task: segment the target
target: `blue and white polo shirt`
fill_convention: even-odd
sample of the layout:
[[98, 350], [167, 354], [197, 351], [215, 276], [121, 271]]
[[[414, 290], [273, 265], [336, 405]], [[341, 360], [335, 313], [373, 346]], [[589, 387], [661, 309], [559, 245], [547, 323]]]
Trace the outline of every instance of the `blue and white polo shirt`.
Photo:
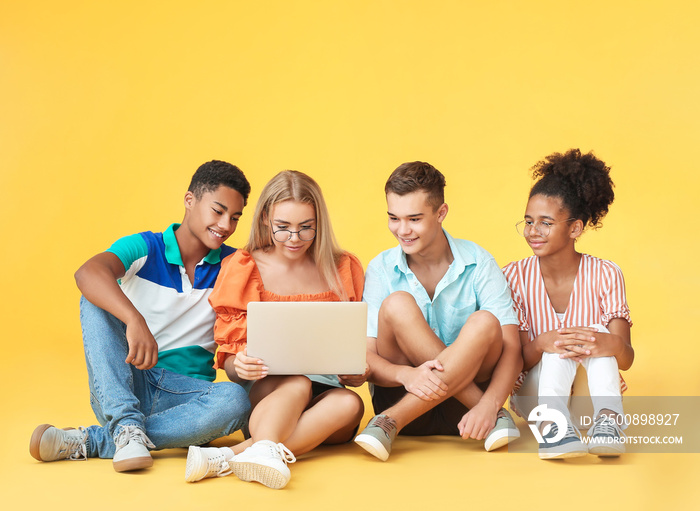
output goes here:
[[156, 366], [185, 375], [211, 381], [217, 376], [212, 364], [216, 346], [213, 333], [213, 328], [216, 316], [208, 301], [221, 267], [221, 260], [236, 250], [223, 244], [219, 249], [210, 251], [196, 266], [193, 285], [187, 276], [175, 235], [175, 231], [181, 224], [173, 224], [163, 233], [144, 232], [124, 237], [115, 242], [107, 251], [115, 254], [124, 265], [126, 272], [120, 283], [121, 289], [145, 319], [150, 330], [158, 344], [159, 358]]

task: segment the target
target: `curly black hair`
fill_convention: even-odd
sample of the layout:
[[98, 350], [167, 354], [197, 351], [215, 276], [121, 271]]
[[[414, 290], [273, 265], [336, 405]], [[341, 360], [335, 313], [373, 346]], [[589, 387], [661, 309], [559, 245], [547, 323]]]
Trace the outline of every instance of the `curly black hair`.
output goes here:
[[221, 185], [231, 188], [239, 192], [243, 196], [245, 206], [251, 190], [250, 184], [241, 170], [236, 166], [224, 161], [217, 160], [213, 160], [201, 165], [193, 176], [188, 191], [192, 192], [197, 199], [200, 199], [204, 193], [215, 191]]
[[539, 194], [549, 197], [561, 198], [563, 204], [569, 211], [571, 217], [582, 220], [585, 226], [589, 225], [595, 229], [602, 226], [601, 220], [607, 213], [614, 199], [614, 184], [609, 175], [610, 169], [606, 164], [592, 153], [582, 154], [579, 149], [571, 149], [565, 153], [553, 153], [537, 163], [531, 169], [533, 178], [538, 180], [532, 187], [529, 197]]

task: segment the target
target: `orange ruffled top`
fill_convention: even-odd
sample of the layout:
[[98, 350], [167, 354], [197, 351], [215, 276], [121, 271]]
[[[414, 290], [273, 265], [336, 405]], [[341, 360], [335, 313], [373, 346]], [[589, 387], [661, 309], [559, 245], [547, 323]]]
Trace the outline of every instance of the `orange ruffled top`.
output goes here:
[[[247, 343], [247, 303], [258, 301], [340, 301], [340, 297], [335, 292], [329, 291], [317, 294], [279, 295], [265, 289], [262, 279], [254, 259], [247, 251], [240, 249], [222, 261], [221, 270], [209, 300], [217, 316], [214, 328], [214, 337], [218, 347], [214, 368], [223, 368], [226, 358], [243, 350]], [[338, 264], [338, 269], [341, 283], [350, 301], [361, 301], [364, 284], [364, 271], [359, 259], [350, 253], [344, 253]]]

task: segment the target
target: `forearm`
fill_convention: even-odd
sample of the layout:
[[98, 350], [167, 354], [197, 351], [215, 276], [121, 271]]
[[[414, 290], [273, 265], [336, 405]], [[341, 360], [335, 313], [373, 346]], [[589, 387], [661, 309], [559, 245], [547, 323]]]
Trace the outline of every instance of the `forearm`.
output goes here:
[[520, 346], [510, 345], [506, 344], [502, 354], [493, 372], [491, 380], [488, 387], [481, 398], [481, 400], [493, 404], [499, 408], [502, 407], [512, 390], [516, 380], [523, 367], [523, 359], [521, 353]]
[[229, 354], [225, 359], [223, 368], [229, 380], [235, 383], [242, 383], [244, 380], [240, 378], [235, 370], [234, 363], [236, 358], [234, 354]]
[[631, 366], [634, 360], [635, 353], [633, 348], [630, 344], [626, 343], [623, 337], [618, 335], [608, 334], [615, 337], [617, 348], [615, 350], [613, 355], [617, 362], [619, 369], [623, 371], [628, 370]]
[[541, 347], [540, 343], [536, 342], [536, 339], [531, 342], [526, 342], [528, 343], [522, 345], [522, 358], [523, 366], [522, 370], [528, 371], [538, 364], [541, 360], [544, 351]]
[[401, 376], [401, 372], [408, 366], [394, 364], [382, 357], [374, 351], [367, 349], [367, 362], [369, 366], [369, 374], [367, 380], [377, 385], [384, 387], [397, 387], [403, 385]]
[[93, 262], [98, 256], [82, 265], [75, 274], [75, 278], [77, 286], [85, 298], [93, 304], [108, 312], [126, 324], [136, 321], [145, 321], [137, 309], [122, 291], [117, 281], [118, 276], [107, 266]]

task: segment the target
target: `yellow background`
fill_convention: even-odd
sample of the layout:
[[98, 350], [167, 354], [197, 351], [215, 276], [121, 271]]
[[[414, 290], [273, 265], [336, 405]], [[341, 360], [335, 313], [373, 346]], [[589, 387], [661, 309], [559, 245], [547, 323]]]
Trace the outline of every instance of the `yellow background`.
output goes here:
[[[192, 173], [204, 160], [223, 159], [241, 166], [253, 185], [252, 204], [264, 183], [277, 171], [289, 168], [305, 171], [322, 184], [340, 243], [366, 262], [395, 242], [386, 229], [383, 183], [398, 163], [419, 159], [431, 162], [446, 175], [449, 213], [445, 226], [454, 236], [472, 239], [489, 249], [501, 265], [531, 254], [512, 226], [522, 216], [530, 181], [527, 169], [546, 154], [574, 147], [594, 151], [611, 166], [617, 197], [601, 231], [585, 234], [580, 249], [618, 263], [625, 274], [634, 325], [635, 364], [625, 376], [632, 395], [698, 395], [697, 288], [697, 194], [700, 187], [695, 154], [700, 136], [699, 8], [697, 2], [625, 1], [288, 1], [114, 2], [29, 0], [0, 6], [0, 213], [2, 288], [2, 462], [3, 500], [28, 508], [122, 509], [126, 506], [180, 509], [275, 507], [355, 509], [372, 505], [413, 509], [447, 505], [516, 507], [626, 504], [645, 509], [687, 502], [698, 474], [698, 455], [630, 455], [609, 463], [590, 457], [574, 462], [544, 463], [533, 454], [484, 453], [479, 444], [456, 439], [400, 440], [390, 461], [382, 465], [351, 446], [318, 450], [292, 467], [293, 480], [283, 493], [233, 479], [184, 484], [185, 450], [161, 451], [148, 474], [115, 474], [107, 460], [37, 464], [26, 451], [31, 430], [41, 422], [75, 426], [92, 424], [72, 272], [85, 260], [121, 236], [144, 230], [160, 231], [183, 216], [182, 198]], [[229, 243], [236, 246], [246, 241], [251, 209]]]

